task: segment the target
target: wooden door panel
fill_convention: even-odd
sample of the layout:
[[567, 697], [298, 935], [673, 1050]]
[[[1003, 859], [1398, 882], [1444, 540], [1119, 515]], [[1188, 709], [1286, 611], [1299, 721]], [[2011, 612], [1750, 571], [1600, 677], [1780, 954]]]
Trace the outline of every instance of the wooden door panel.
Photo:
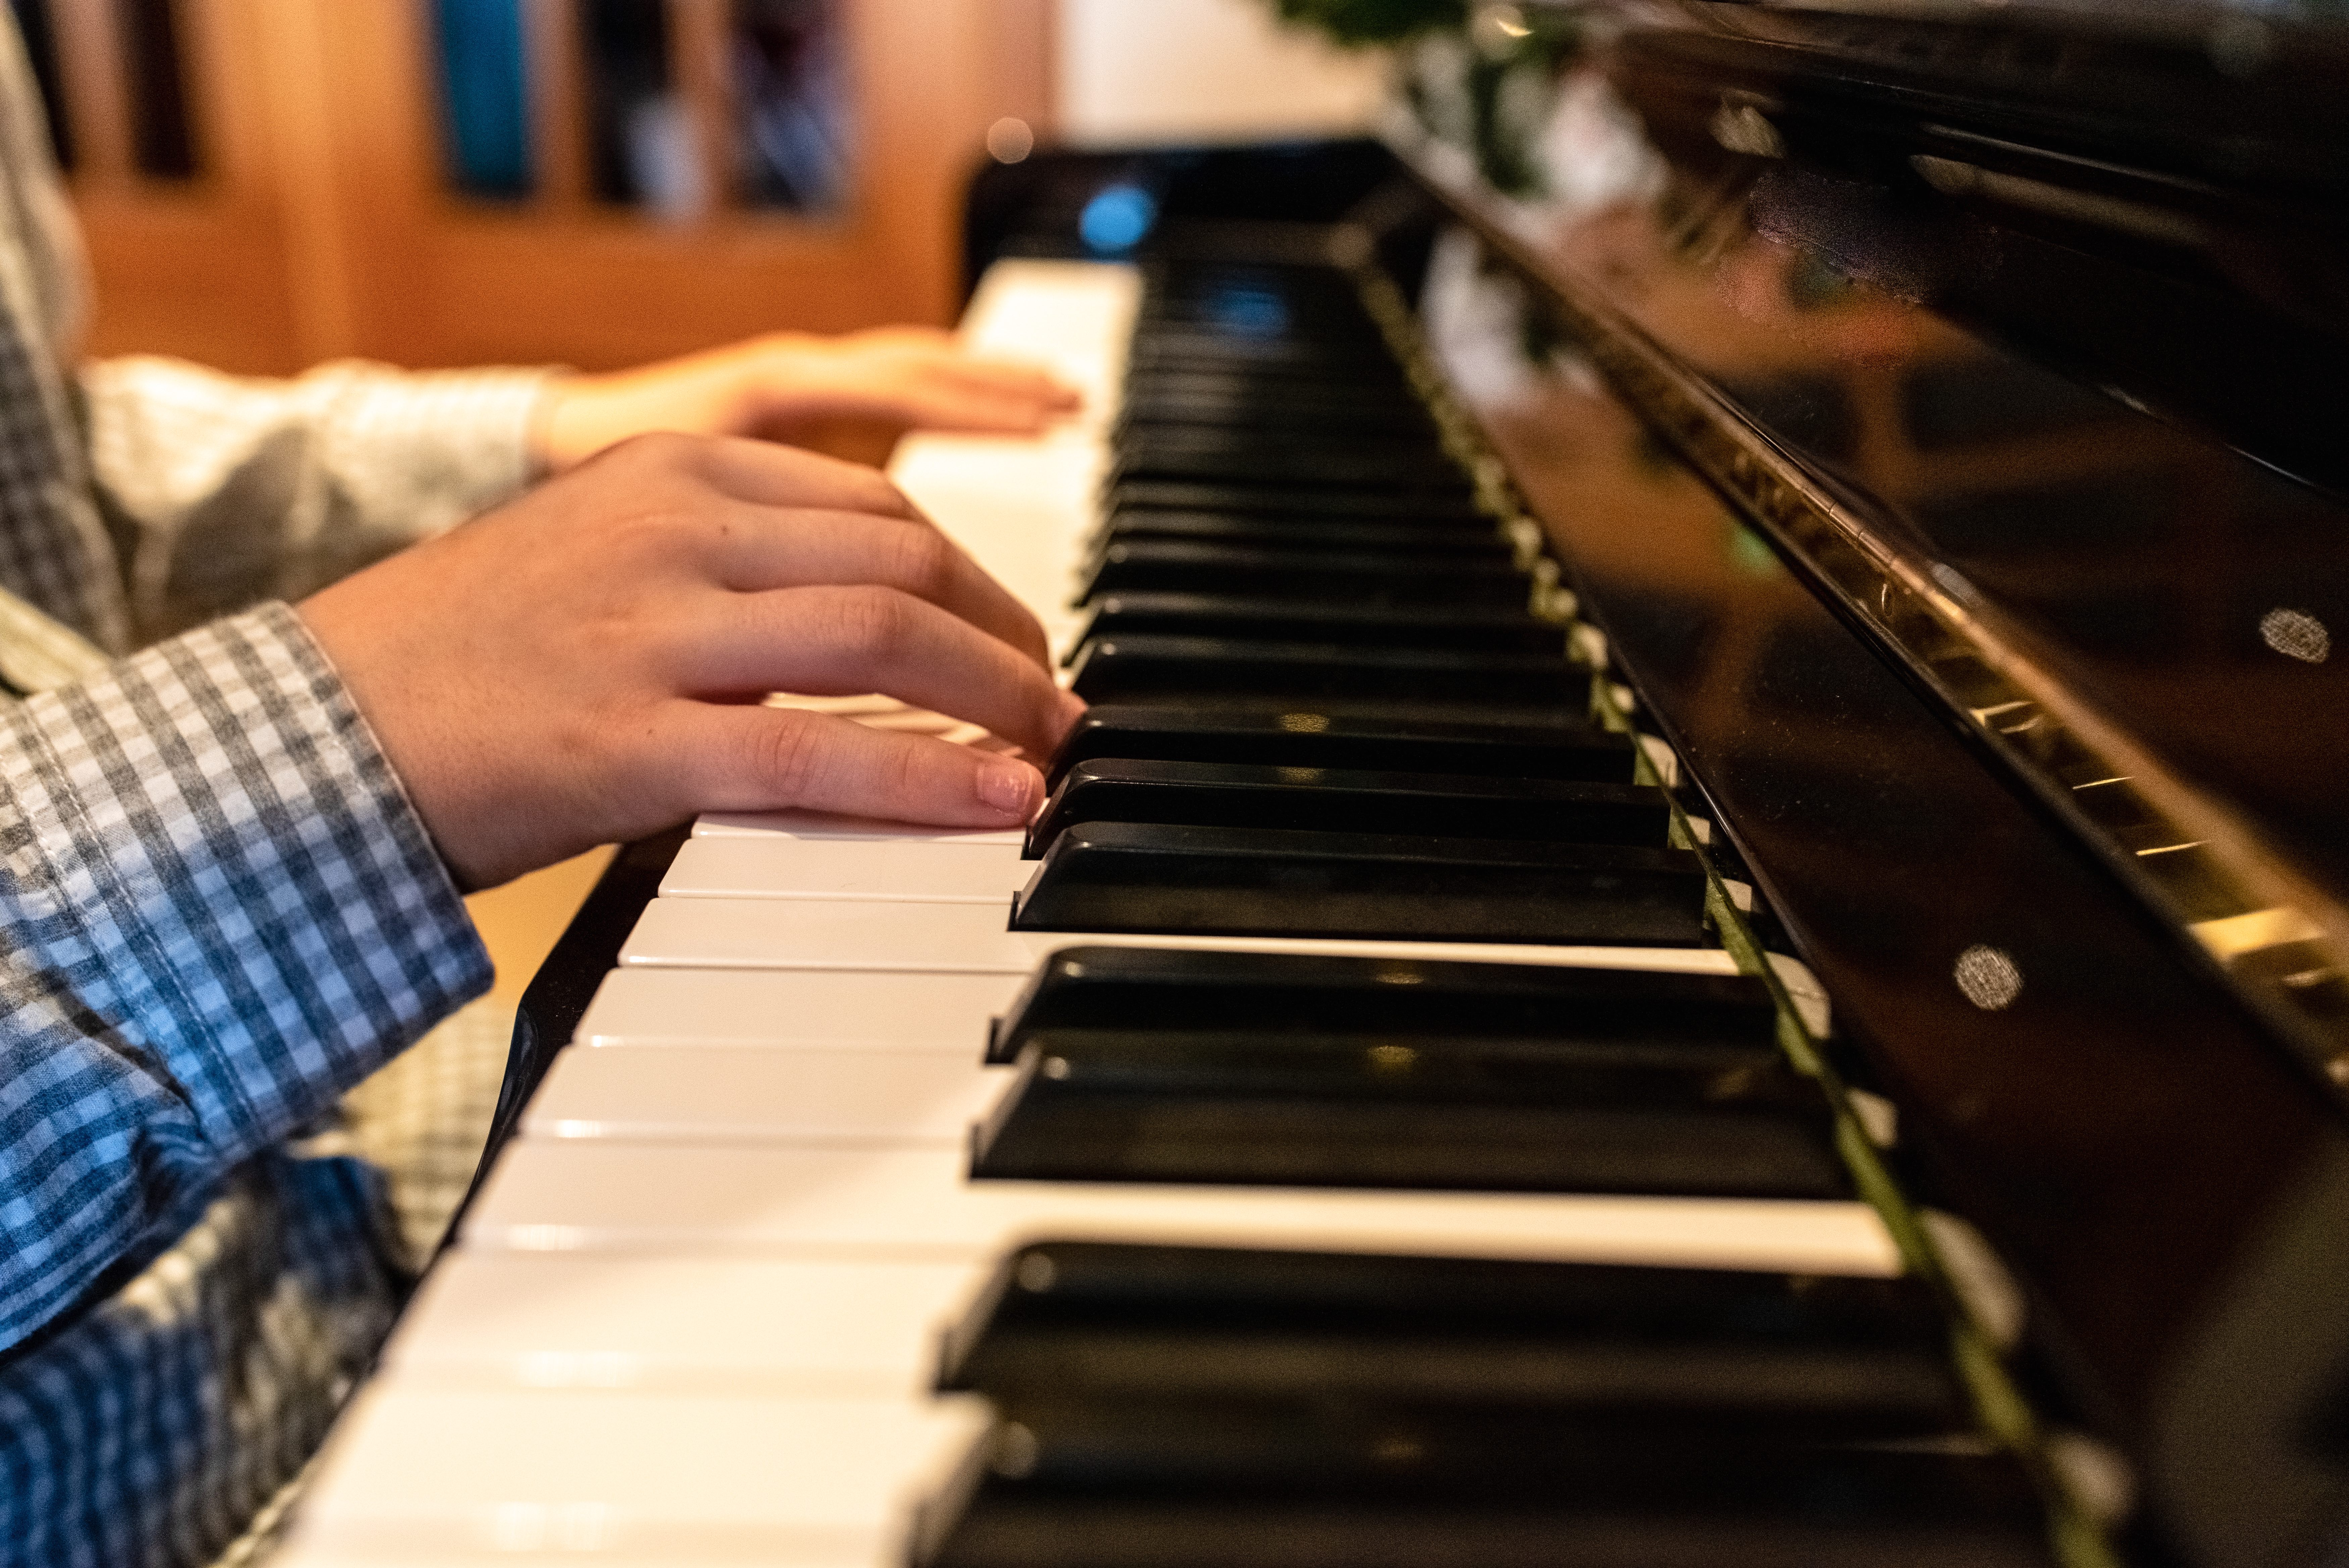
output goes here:
[[[569, 0], [532, 0], [535, 195], [506, 204], [452, 194], [444, 170], [430, 8], [421, 0], [180, 0], [204, 167], [197, 180], [165, 185], [83, 170], [75, 181], [100, 288], [96, 350], [162, 349], [242, 370], [276, 370], [352, 352], [419, 366], [510, 361], [610, 367], [780, 327], [834, 331], [894, 320], [948, 321], [957, 301], [959, 201], [989, 124], [1004, 115], [1043, 123], [1050, 81], [1050, 0], [843, 0], [854, 81], [852, 182], [841, 211], [816, 217], [723, 205], [683, 220], [593, 201], [579, 140], [578, 61], [564, 27]], [[709, 52], [729, 0], [667, 0], [678, 47]], [[725, 110], [725, 72], [704, 62], [673, 76], [691, 94], [713, 164], [724, 152], [707, 134]]]

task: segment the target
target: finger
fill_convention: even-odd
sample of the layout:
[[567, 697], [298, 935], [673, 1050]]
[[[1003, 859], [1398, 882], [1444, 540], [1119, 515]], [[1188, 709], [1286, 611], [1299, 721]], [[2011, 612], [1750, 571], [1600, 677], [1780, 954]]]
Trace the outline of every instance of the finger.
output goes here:
[[1034, 616], [947, 537], [929, 525], [838, 512], [778, 511], [744, 508], [734, 511], [731, 523], [716, 534], [715, 572], [723, 585], [746, 593], [789, 587], [870, 585], [890, 589], [926, 601], [1001, 641], [1040, 665], [1049, 660], [1049, 644]]
[[879, 471], [868, 466], [748, 438], [710, 438], [694, 442], [687, 463], [704, 482], [730, 499], [771, 507], [807, 508], [872, 514], [928, 523], [919, 510]]
[[802, 395], [777, 416], [771, 433], [787, 433], [799, 422], [819, 418], [869, 419], [911, 428], [985, 433], [1032, 434], [1073, 404], [1063, 404], [1051, 384], [966, 376], [947, 356], [916, 363], [897, 362], [817, 394]]
[[1030, 398], [1050, 408], [1072, 408], [1081, 400], [1078, 392], [1059, 380], [1043, 367], [1018, 361], [954, 356], [939, 363], [937, 370], [976, 390], [993, 391]]
[[675, 766], [669, 784], [688, 793], [680, 810], [761, 810], [795, 808], [943, 826], [999, 829], [1023, 825], [1035, 814], [1044, 795], [1042, 775], [1026, 762], [928, 737], [869, 728], [841, 718], [798, 710], [678, 702], [665, 709], [652, 751]]
[[1022, 392], [978, 387], [938, 377], [880, 389], [862, 398], [843, 397], [842, 411], [854, 417], [874, 418], [914, 428], [968, 433], [1028, 435], [1040, 432], [1061, 410], [1047, 401]]
[[713, 696], [783, 690], [823, 696], [877, 693], [982, 727], [1038, 756], [1051, 752], [1084, 706], [1059, 689], [1042, 665], [935, 604], [885, 587], [799, 587], [734, 596], [693, 619], [692, 644], [679, 651], [678, 676], [691, 692]]
[[932, 350], [961, 353], [959, 337], [953, 330], [920, 325], [895, 325], [858, 330], [831, 340], [830, 347], [843, 355], [877, 350]]

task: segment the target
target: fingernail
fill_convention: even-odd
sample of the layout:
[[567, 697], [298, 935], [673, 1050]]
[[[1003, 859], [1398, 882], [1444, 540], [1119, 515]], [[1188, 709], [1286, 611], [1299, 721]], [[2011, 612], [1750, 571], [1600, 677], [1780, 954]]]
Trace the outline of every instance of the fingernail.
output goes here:
[[977, 796], [986, 807], [1025, 821], [1035, 812], [1041, 784], [1041, 775], [1031, 767], [1005, 759], [981, 767], [977, 780]]

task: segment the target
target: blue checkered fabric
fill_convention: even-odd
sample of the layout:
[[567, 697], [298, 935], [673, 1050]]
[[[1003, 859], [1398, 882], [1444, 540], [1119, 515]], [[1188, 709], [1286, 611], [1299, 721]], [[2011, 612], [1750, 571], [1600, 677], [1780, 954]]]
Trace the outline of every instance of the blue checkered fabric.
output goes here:
[[90, 1289], [107, 1267], [190, 1213], [223, 1174], [329, 1114], [339, 1098], [484, 983], [482, 955], [452, 887], [356, 710], [289, 611], [274, 605], [170, 641], [0, 717], [0, 1344], [19, 1340]]
[[433, 1046], [401, 1052], [490, 979], [487, 960], [435, 851], [348, 695], [285, 599], [500, 501], [526, 483], [539, 372], [412, 376], [347, 363], [285, 383], [239, 379], [151, 357], [76, 366], [78, 255], [19, 41], [0, 21], [0, 1564], [49, 1567], [213, 1563], [297, 1473], [380, 1343], [430, 1217], [386, 1150], [425, 1150], [444, 1164], [419, 1191], [453, 1191], [481, 1144], [446, 1128], [448, 1104], [477, 1105], [495, 1081], [495, 1033], [477, 1029], [429, 1071]]

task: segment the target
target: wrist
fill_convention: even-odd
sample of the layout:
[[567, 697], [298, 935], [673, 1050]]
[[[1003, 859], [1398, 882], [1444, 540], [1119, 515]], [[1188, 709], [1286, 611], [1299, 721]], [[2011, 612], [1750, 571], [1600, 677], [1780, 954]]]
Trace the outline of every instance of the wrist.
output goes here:
[[529, 482], [534, 484], [570, 466], [558, 459], [555, 422], [559, 407], [566, 397], [570, 386], [580, 378], [577, 372], [565, 368], [554, 371], [547, 377], [532, 408], [526, 427], [526, 459]]

